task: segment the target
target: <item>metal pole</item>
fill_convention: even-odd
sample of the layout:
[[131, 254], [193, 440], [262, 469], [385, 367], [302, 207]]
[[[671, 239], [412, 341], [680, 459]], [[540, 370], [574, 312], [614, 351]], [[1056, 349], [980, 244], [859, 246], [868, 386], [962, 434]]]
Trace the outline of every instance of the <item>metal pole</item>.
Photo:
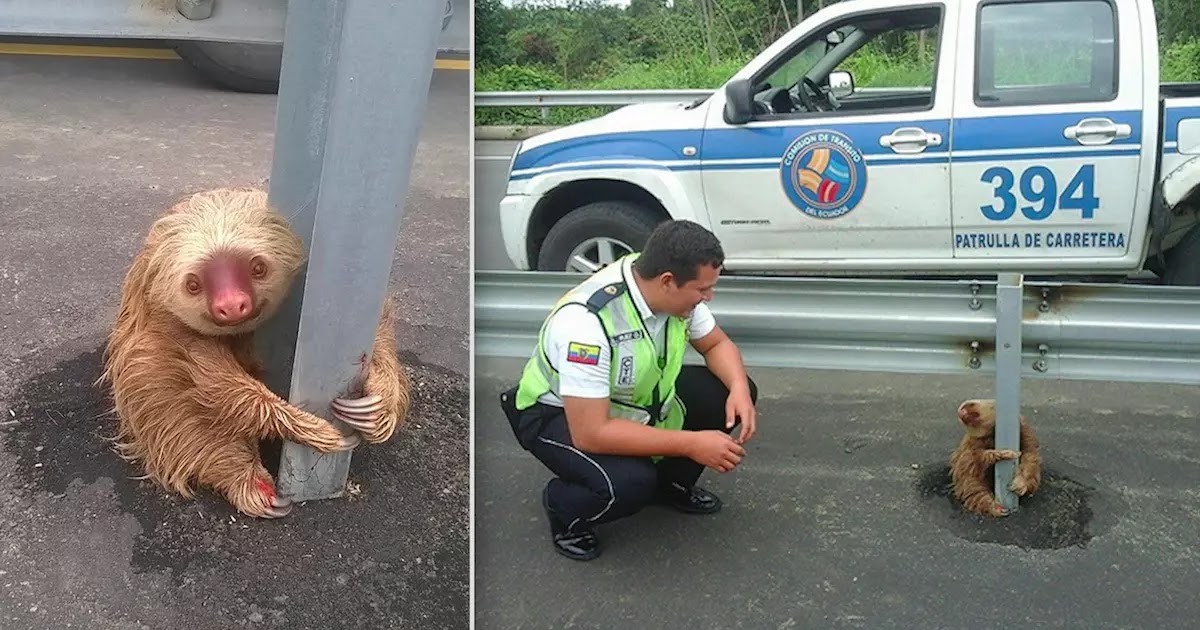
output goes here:
[[[994, 448], [1001, 450], [1019, 450], [1019, 427], [1022, 342], [1023, 275], [1007, 273], [999, 275], [997, 287], [996, 312], [996, 346], [995, 356], [996, 420]], [[1018, 507], [1018, 498], [1008, 487], [1014, 476], [1018, 460], [999, 460], [994, 467], [995, 495], [999, 503], [1013, 513]]]
[[[432, 73], [444, 4], [427, 0], [332, 0], [288, 4], [270, 191], [271, 202], [288, 216], [308, 251], [308, 261], [278, 313], [257, 341], [267, 370], [264, 382], [291, 402], [330, 420], [329, 401], [358, 387], [360, 356], [369, 356], [388, 281]], [[293, 443], [284, 443], [277, 482], [280, 495], [299, 501], [342, 496], [349, 468], [351, 453], [323, 454]]]

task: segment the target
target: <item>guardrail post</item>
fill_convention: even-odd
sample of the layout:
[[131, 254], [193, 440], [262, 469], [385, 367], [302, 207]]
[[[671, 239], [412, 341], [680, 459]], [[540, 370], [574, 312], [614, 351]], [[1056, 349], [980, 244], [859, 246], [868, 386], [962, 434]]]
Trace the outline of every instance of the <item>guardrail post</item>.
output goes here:
[[[996, 401], [996, 420], [994, 448], [1019, 450], [1020, 381], [1022, 373], [1022, 338], [1023, 278], [1022, 274], [1005, 273], [998, 276], [996, 303], [995, 377]], [[998, 501], [1012, 513], [1019, 507], [1017, 497], [1008, 487], [1014, 476], [1017, 460], [1000, 460], [994, 467], [994, 493]]]
[[[382, 0], [329, 0], [325, 2], [293, 2], [288, 6], [270, 189], [271, 202], [287, 215], [308, 249], [308, 262], [276, 316], [257, 339], [266, 367], [265, 384], [289, 401], [330, 420], [329, 401], [358, 387], [360, 356], [369, 356], [388, 281], [411, 170], [430, 85], [444, 5], [438, 2], [393, 2]], [[348, 473], [351, 453], [324, 454], [290, 442], [284, 444], [277, 483], [280, 495], [299, 501], [342, 496]]]

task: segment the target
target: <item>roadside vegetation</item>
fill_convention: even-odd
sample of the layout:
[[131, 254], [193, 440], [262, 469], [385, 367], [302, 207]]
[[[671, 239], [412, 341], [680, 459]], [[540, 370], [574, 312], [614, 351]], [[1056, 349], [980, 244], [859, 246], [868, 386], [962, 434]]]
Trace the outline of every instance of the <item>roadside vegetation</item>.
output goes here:
[[[718, 87], [748, 61], [806, 16], [838, 0], [629, 0], [626, 7], [602, 0], [515, 0], [508, 7], [499, 0], [475, 0], [475, 91], [647, 89], [701, 89]], [[915, 34], [873, 44], [855, 54], [843, 68], [853, 73], [857, 87], [928, 86], [933, 62], [933, 37]], [[1200, 0], [1155, 0], [1159, 24], [1161, 80], [1167, 82], [1200, 81]], [[612, 108], [475, 108], [476, 125], [559, 125], [595, 117]], [[1019, 81], [1020, 68], [1051, 63], [1067, 72], [1070, 60], [1052, 50], [1029, 50], [1027, 64], [1003, 69]]]

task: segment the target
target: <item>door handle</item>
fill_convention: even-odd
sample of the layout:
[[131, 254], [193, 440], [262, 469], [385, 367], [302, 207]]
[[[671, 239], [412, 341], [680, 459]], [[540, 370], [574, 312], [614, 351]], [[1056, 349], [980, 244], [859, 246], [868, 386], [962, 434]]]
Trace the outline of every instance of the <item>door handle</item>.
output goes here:
[[919, 153], [927, 147], [940, 145], [942, 141], [941, 134], [927, 132], [923, 129], [916, 127], [905, 127], [894, 130], [892, 134], [881, 136], [880, 145], [891, 149], [897, 153]]
[[1088, 118], [1081, 120], [1078, 124], [1065, 128], [1063, 132], [1065, 138], [1073, 140], [1082, 145], [1092, 145], [1107, 144], [1118, 138], [1128, 138], [1132, 132], [1131, 126], [1127, 124], [1118, 124], [1107, 118]]

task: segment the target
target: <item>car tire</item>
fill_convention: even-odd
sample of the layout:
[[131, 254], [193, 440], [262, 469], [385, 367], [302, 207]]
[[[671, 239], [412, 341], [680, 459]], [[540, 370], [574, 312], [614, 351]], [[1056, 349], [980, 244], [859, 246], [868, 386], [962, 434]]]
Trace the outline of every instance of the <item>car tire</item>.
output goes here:
[[[175, 41], [173, 47], [176, 53], [207, 79], [220, 86], [240, 92], [268, 94], [277, 94], [279, 90], [283, 44], [255, 44], [224, 42], [185, 41]], [[441, 31], [445, 31], [454, 13], [452, 0], [447, 0], [441, 26]]]
[[1178, 244], [1166, 253], [1167, 265], [1163, 280], [1166, 285], [1189, 286], [1200, 286], [1200, 225], [1196, 225], [1189, 230]]
[[[586, 273], [585, 269], [571, 268], [568, 263], [577, 249], [591, 241], [601, 239], [613, 246], [614, 259], [629, 251], [640, 251], [653, 229], [665, 219], [649, 209], [635, 203], [620, 201], [605, 201], [589, 204], [568, 213], [551, 228], [543, 244], [538, 257], [537, 267], [538, 271], [572, 271]], [[602, 261], [583, 252], [591, 262], [598, 263]]]
[[174, 43], [175, 52], [208, 80], [222, 87], [240, 92], [270, 94], [278, 94], [282, 57], [282, 45], [187, 41]]

